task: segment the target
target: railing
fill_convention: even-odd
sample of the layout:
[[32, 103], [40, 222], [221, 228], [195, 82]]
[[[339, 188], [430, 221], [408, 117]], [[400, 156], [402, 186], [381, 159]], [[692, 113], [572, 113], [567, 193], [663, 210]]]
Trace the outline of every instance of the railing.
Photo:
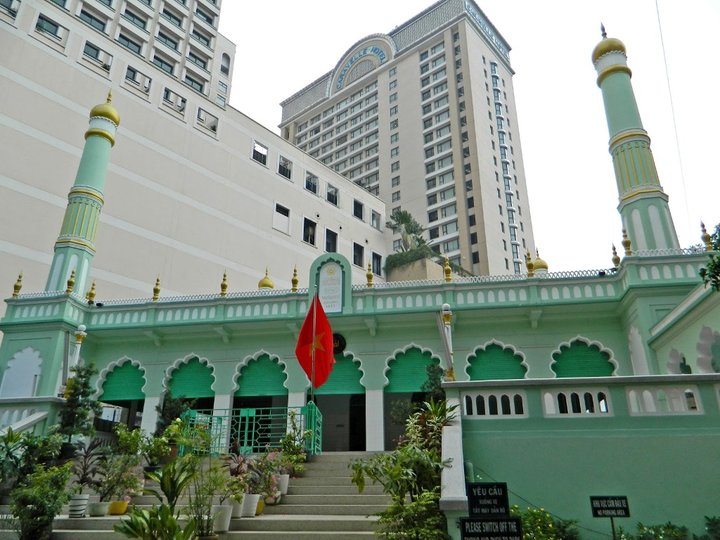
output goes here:
[[[316, 455], [322, 453], [322, 415], [316, 405], [311, 402], [302, 407], [278, 407], [227, 409], [189, 410], [183, 417], [187, 425], [185, 435], [192, 439], [199, 431], [206, 434], [200, 437], [201, 445], [194, 451], [216, 455], [226, 454], [230, 452], [247, 454], [264, 452], [266, 448], [278, 448], [287, 433], [294, 433], [298, 440], [304, 442], [307, 455]], [[181, 454], [187, 452], [189, 448], [181, 448]], [[306, 432], [310, 432], [308, 438], [301, 435]]]
[[6, 398], [0, 399], [0, 433], [4, 432], [8, 427], [12, 427], [14, 431], [31, 431], [37, 433], [44, 433], [47, 428], [55, 423], [58, 412], [65, 400], [53, 397], [38, 397], [36, 398]]

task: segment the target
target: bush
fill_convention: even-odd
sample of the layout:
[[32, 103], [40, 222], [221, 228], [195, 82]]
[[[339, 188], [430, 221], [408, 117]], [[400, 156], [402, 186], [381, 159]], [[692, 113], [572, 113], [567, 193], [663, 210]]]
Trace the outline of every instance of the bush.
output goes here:
[[511, 515], [515, 517], [520, 517], [522, 522], [524, 540], [579, 540], [580, 536], [574, 520], [570, 520], [554, 519], [551, 514], [542, 508], [527, 508], [526, 512], [521, 511], [517, 505], [513, 505], [511, 509]]
[[71, 498], [65, 486], [70, 479], [72, 463], [68, 462], [59, 467], [48, 467], [37, 465], [36, 470], [25, 479], [24, 483], [14, 490], [11, 496], [11, 512], [17, 519], [17, 525], [20, 540], [50, 540], [53, 520], [56, 515], [60, 513], [62, 506]]
[[415, 501], [408, 502], [404, 501], [394, 501], [385, 512], [380, 513], [378, 533], [387, 540], [445, 540], [450, 538], [447, 532], [447, 525], [445, 516], [439, 509], [440, 488], [438, 487], [432, 490], [421, 493]]

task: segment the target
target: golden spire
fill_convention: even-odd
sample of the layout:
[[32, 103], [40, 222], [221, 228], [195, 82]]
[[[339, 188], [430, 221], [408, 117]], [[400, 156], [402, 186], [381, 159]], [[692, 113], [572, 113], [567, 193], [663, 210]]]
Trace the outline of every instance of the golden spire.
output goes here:
[[85, 297], [87, 301], [87, 303], [91, 305], [94, 304], [94, 300], [96, 296], [96, 284], [94, 280], [91, 285], [91, 287], [87, 292]]
[[632, 254], [632, 244], [630, 238], [628, 237], [626, 229], [623, 229], [622, 232], [623, 238], [621, 243], [622, 243], [625, 252], [625, 256], [631, 256]]
[[367, 287], [372, 289], [373, 285], [373, 280], [374, 278], [371, 265], [371, 262], [368, 262], [366, 277], [367, 281]]
[[706, 251], [711, 251], [713, 250], [712, 239], [711, 235], [707, 232], [706, 228], [703, 222], [701, 222], [702, 240], [705, 246]]
[[541, 270], [547, 271], [549, 267], [548, 268], [548, 263], [539, 256], [539, 250], [536, 250], [536, 258], [533, 262], [534, 267], [534, 271]]
[[74, 287], [75, 283], [75, 270], [72, 270], [69, 278], [67, 281], [67, 287], [65, 293], [69, 295], [73, 292]]
[[613, 243], [612, 248], [612, 255], [613, 253], [612, 259], [613, 267], [615, 268], [619, 268], [621, 260], [617, 253], [616, 247], [615, 247]]
[[527, 272], [528, 277], [534, 277], [534, 264], [531, 256], [529, 251], [527, 251], [525, 256]]
[[13, 293], [12, 297], [17, 298], [22, 288], [22, 281], [23, 275], [21, 271], [16, 281], [13, 288]]
[[444, 276], [445, 282], [449, 282], [448, 283], [452, 281], [452, 271], [450, 265], [448, 256], [446, 254], [445, 258], [443, 270], [444, 270]]
[[224, 271], [223, 276], [220, 287], [220, 296], [225, 297], [227, 294], [228, 284], [227, 277], [227, 273], [228, 272]]
[[297, 268], [295, 265], [293, 272], [292, 278], [291, 280], [292, 292], [297, 292], [299, 280], [297, 272]]
[[105, 103], [97, 105], [90, 110], [90, 118], [99, 117], [105, 118], [111, 121], [118, 127], [120, 123], [120, 118], [118, 112], [112, 104], [112, 93], [110, 89]]
[[160, 280], [159, 275], [156, 279], [155, 285], [153, 288], [153, 295], [152, 299], [154, 302], [158, 301], [161, 289], [160, 284]]

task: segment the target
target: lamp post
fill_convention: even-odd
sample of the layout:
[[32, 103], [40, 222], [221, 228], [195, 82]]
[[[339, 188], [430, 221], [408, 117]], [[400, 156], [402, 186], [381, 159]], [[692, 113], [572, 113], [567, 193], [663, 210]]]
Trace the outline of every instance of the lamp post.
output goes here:
[[446, 368], [444, 374], [445, 381], [456, 381], [453, 358], [452, 335], [452, 326], [451, 326], [453, 314], [450, 305], [447, 303], [443, 303], [439, 319], [441, 335], [445, 351], [445, 358]]

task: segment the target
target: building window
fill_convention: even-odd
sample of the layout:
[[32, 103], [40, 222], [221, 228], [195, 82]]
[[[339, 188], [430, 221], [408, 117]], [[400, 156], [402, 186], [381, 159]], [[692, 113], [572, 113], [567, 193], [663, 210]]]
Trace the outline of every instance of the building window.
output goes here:
[[154, 55], [152, 62], [161, 69], [166, 72], [172, 75], [174, 70], [174, 64], [165, 60], [157, 55]]
[[473, 264], [478, 264], [479, 262], [479, 253], [477, 252], [472, 252], [472, 260]]
[[268, 148], [265, 146], [255, 141], [253, 145], [252, 159], [264, 165], [267, 165]]
[[[472, 214], [471, 213], [468, 217], [468, 222], [469, 226], [475, 226], [476, 224], [476, 216]], [[504, 228], [503, 231], [504, 233]]]
[[126, 48], [133, 52], [137, 54], [141, 54], [141, 49], [142, 49], [141, 45], [130, 39], [123, 34], [119, 34], [117, 41]]
[[396, 177], [392, 177], [391, 181], [391, 185], [392, 187], [396, 187], [399, 186], [400, 182], [400, 177], [398, 176], [394, 176]]
[[280, 156], [278, 168], [278, 173], [288, 179], [291, 179], [292, 169], [292, 162], [284, 157]]
[[399, 154], [399, 147], [395, 147], [391, 149], [391, 157], [397, 157]]
[[208, 24], [212, 26], [214, 25], [214, 17], [211, 15], [200, 9], [196, 9], [196, 16]]
[[371, 210], [371, 226], [379, 230], [381, 226], [381, 215], [377, 212], [373, 210], [372, 212]]
[[391, 164], [391, 172], [395, 172], [398, 171], [400, 166], [399, 161], [396, 161]]
[[186, 84], [195, 90], [201, 93], [203, 92], [204, 84], [196, 79], [188, 75], [186, 75], [184, 81], [185, 85]]
[[400, 201], [400, 191], [395, 191], [394, 193], [393, 191], [391, 198], [392, 202], [396, 202]]
[[207, 69], [207, 59], [203, 58], [189, 50], [187, 59], [194, 64], [205, 70]]
[[361, 244], [353, 243], [353, 264], [362, 267], [364, 266], [364, 248]]
[[326, 200], [332, 204], [336, 206], [338, 205], [338, 189], [332, 185], [328, 184], [326, 194]]
[[394, 67], [389, 70], [389, 76], [392, 77], [396, 75], [396, 68]]
[[303, 225], [303, 241], [314, 246], [315, 245], [316, 229], [316, 222], [311, 220], [307, 218], [304, 218]]
[[353, 202], [353, 216], [359, 219], [363, 220], [364, 216], [364, 204], [356, 199], [354, 199]]
[[[86, 42], [83, 51], [83, 55], [96, 61], [100, 61], [101, 49], [90, 42]], [[129, 70], [133, 68], [128, 68]]]
[[392, 120], [390, 124], [390, 129], [397, 129], [399, 124], [397, 119], [393, 120]]
[[381, 276], [382, 274], [382, 255], [372, 252], [372, 271], [374, 275]]
[[313, 193], [317, 194], [318, 188], [318, 177], [311, 173], [307, 171], [305, 182], [305, 189]]
[[391, 90], [397, 87], [397, 80], [391, 80], [389, 84], [389, 90]]
[[273, 219], [273, 228], [282, 232], [286, 234], [290, 234], [290, 209], [278, 203], [276, 203], [275, 208]]
[[79, 14], [79, 18], [83, 21], [101, 32], [105, 33], [106, 22], [95, 16], [86, 10], [82, 9]]
[[56, 23], [43, 15], [39, 15], [36, 25], [36, 30], [49, 35], [55, 38], [60, 38], [60, 26]]
[[211, 42], [210, 38], [201, 33], [194, 29], [191, 35], [191, 36], [205, 46], [209, 48], [210, 46], [210, 42]]
[[178, 27], [182, 27], [182, 17], [179, 16], [171, 11], [166, 7], [164, 7], [162, 13], [161, 13], [164, 18], [168, 20], [174, 25]]
[[336, 232], [326, 228], [325, 241], [325, 252], [337, 252], [337, 240], [338, 236]]
[[123, 12], [123, 17], [128, 20], [133, 24], [145, 31], [147, 24], [147, 19], [137, 14], [132, 11], [126, 9], [124, 13]]

